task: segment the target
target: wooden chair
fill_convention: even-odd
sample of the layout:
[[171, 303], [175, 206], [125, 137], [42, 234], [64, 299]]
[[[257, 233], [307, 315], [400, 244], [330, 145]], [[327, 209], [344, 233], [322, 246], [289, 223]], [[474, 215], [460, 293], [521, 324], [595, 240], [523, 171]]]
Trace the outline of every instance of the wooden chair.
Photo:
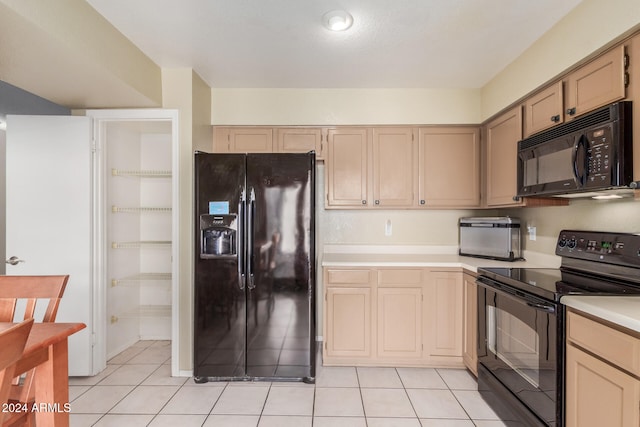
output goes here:
[[[55, 322], [57, 311], [69, 277], [68, 275], [44, 276], [0, 276], [0, 322], [15, 322], [32, 318], [41, 322]], [[14, 379], [9, 396], [9, 400], [26, 404], [30, 407], [35, 400], [34, 376], [36, 373], [34, 369], [25, 374], [23, 379], [19, 378]], [[24, 314], [16, 313], [17, 307], [21, 307], [24, 303]], [[41, 307], [38, 301], [46, 305], [44, 312], [40, 317]]]
[[[34, 320], [28, 319], [0, 333], [0, 404], [4, 404], [8, 402], [14, 376], [14, 371], [16, 366], [16, 362], [20, 359], [23, 353], [27, 339], [31, 330]], [[0, 414], [0, 423], [4, 424], [9, 419], [22, 419], [26, 418], [26, 414], [18, 412], [14, 413], [3, 411]], [[12, 420], [10, 424], [15, 425]]]

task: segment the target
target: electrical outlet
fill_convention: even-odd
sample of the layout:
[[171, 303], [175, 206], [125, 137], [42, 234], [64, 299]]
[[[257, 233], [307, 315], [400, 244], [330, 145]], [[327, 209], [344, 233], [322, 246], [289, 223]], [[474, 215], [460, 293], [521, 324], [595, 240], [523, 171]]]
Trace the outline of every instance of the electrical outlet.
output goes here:
[[385, 224], [385, 236], [391, 236], [392, 234], [392, 223], [390, 219], [388, 219]]
[[534, 241], [536, 240], [536, 227], [534, 226], [528, 226], [527, 229], [529, 237], [529, 240]]

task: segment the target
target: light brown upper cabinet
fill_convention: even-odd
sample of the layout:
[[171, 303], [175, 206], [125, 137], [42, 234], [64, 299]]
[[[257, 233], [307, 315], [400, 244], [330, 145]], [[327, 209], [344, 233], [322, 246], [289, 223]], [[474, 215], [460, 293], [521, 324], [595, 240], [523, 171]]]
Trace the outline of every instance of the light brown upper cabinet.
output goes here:
[[480, 205], [480, 129], [476, 127], [430, 127], [419, 129], [419, 205], [426, 207], [476, 207]]
[[506, 112], [494, 119], [486, 125], [486, 206], [506, 206], [521, 205], [520, 198], [516, 197], [517, 191], [517, 142], [522, 139], [522, 110], [520, 106]]
[[304, 153], [315, 150], [317, 160], [323, 160], [326, 138], [326, 129], [319, 127], [269, 127], [237, 126], [225, 127], [213, 126], [213, 152], [222, 153], [268, 153], [275, 152]]
[[216, 127], [214, 130], [214, 152], [223, 153], [268, 153], [273, 151], [273, 129], [264, 127]]
[[404, 127], [400, 128], [373, 128], [373, 148], [372, 153], [373, 169], [373, 202], [375, 207], [411, 207], [414, 203], [417, 191], [417, 147], [413, 128]]
[[525, 120], [524, 131], [526, 137], [556, 125], [557, 124], [564, 122], [563, 93], [563, 82], [560, 81], [544, 89], [527, 99], [524, 105], [525, 111], [524, 116]]
[[369, 128], [342, 128], [328, 130], [328, 149], [326, 179], [327, 207], [332, 206], [336, 207], [359, 206], [365, 207], [368, 203], [368, 186], [369, 178], [368, 159], [370, 150], [371, 132]]
[[305, 153], [314, 150], [316, 153], [316, 159], [323, 159], [324, 153], [324, 139], [326, 138], [323, 134], [322, 128], [276, 128], [277, 152], [294, 153]]
[[615, 101], [625, 98], [626, 82], [627, 82], [626, 69], [628, 62], [624, 45], [620, 45], [569, 74], [567, 80], [566, 116], [566, 120], [580, 115]]
[[417, 144], [415, 140], [413, 128], [346, 128], [328, 129], [328, 148], [326, 178], [327, 207], [372, 208], [402, 208], [414, 206], [417, 192]]

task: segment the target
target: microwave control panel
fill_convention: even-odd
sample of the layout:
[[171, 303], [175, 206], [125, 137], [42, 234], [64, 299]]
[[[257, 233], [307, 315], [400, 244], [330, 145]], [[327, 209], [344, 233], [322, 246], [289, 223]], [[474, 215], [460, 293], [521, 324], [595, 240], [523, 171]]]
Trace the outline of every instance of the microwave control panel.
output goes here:
[[588, 169], [586, 186], [607, 183], [610, 179], [611, 175], [610, 170], [611, 164], [614, 154], [612, 151], [612, 127], [608, 125], [606, 126], [589, 130], [586, 135], [588, 141], [587, 152], [587, 165]]

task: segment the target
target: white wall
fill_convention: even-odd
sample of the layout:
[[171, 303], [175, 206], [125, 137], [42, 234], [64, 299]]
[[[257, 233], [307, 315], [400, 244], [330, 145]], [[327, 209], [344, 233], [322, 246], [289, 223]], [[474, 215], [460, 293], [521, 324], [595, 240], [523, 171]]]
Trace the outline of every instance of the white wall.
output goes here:
[[376, 124], [471, 124], [480, 123], [480, 89], [254, 89], [246, 88], [230, 89], [212, 88], [211, 123], [215, 125], [353, 125]]
[[[638, 215], [640, 207], [640, 201], [629, 199], [617, 201], [598, 201], [590, 199], [571, 200], [569, 206], [514, 209], [500, 211], [500, 213], [520, 218], [523, 229], [524, 249], [530, 251], [548, 254], [554, 254], [556, 241], [560, 231], [564, 229], [575, 229], [601, 231], [640, 233], [640, 219]], [[527, 225], [536, 227], [536, 241], [531, 241], [525, 233]]]
[[640, 2], [636, 0], [583, 0], [576, 8], [541, 37], [518, 58], [482, 88], [482, 120], [485, 120], [541, 85], [555, 77], [617, 38], [640, 26]]

